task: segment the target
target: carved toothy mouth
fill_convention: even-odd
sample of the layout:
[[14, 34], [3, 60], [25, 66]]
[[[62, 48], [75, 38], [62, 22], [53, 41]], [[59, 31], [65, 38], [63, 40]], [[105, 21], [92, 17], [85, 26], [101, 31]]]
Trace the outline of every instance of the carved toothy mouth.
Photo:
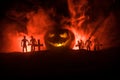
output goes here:
[[48, 42], [49, 44], [55, 47], [62, 47], [66, 46], [66, 44], [71, 40], [67, 40], [67, 41], [59, 43], [53, 43], [49, 41]]

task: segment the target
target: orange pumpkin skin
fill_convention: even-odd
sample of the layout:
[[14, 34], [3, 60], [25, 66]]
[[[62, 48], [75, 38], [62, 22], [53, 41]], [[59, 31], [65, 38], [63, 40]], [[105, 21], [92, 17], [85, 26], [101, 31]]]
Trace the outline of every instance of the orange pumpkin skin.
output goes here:
[[46, 33], [44, 38], [45, 40], [45, 44], [48, 50], [62, 49], [71, 49], [73, 47], [75, 40], [74, 34], [70, 31], [66, 29], [53, 29], [55, 30], [50, 30], [47, 32]]

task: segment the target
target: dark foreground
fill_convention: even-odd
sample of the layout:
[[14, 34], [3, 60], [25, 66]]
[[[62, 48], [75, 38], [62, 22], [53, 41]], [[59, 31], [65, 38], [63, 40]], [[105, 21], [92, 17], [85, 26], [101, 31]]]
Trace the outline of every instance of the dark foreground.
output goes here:
[[112, 49], [96, 52], [88, 52], [84, 50], [78, 51], [69, 50], [57, 51], [44, 51], [32, 53], [21, 53], [17, 52], [11, 53], [0, 53], [0, 76], [37, 76], [57, 76], [62, 75], [79, 76], [83, 75], [84, 76], [95, 76], [104, 75], [108, 75], [108, 74], [112, 76], [113, 75], [119, 75], [119, 71], [120, 65], [119, 67], [120, 61], [120, 52], [119, 48], [112, 48]]

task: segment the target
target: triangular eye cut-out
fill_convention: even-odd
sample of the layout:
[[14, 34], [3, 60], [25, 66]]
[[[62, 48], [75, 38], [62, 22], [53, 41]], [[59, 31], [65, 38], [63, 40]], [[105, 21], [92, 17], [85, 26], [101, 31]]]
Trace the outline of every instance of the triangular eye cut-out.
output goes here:
[[55, 36], [55, 34], [51, 33], [50, 32], [48, 36], [51, 38]]
[[63, 38], [67, 38], [67, 33], [64, 33], [59, 35], [61, 36], [59, 37]]

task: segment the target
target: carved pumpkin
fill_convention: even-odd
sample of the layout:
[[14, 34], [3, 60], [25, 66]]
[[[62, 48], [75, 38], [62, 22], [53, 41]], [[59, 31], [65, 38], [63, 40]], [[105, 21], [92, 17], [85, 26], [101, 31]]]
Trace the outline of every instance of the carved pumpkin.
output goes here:
[[72, 48], [74, 43], [74, 34], [70, 31], [66, 29], [53, 29], [55, 30], [51, 30], [46, 33], [45, 38], [45, 44], [47, 48], [48, 49], [59, 49]]

